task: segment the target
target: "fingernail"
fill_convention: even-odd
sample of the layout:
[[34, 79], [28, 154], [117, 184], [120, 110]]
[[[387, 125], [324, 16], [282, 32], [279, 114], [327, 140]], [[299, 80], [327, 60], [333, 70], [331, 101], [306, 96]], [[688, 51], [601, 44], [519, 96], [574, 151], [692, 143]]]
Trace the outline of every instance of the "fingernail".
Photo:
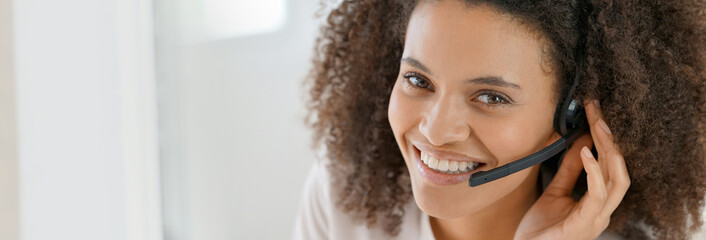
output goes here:
[[589, 159], [592, 159], [593, 158], [592, 154], [589, 149], [585, 146], [584, 146], [581, 151], [583, 155]]
[[599, 125], [604, 131], [605, 132], [610, 135], [612, 135], [612, 133], [609, 128], [608, 126], [603, 119], [599, 119], [599, 123], [598, 123]]

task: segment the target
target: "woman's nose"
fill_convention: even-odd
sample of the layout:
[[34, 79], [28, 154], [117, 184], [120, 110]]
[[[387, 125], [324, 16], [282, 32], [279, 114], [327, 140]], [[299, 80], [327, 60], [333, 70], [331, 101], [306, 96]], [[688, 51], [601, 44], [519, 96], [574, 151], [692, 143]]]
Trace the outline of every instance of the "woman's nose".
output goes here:
[[470, 128], [467, 124], [463, 116], [462, 111], [452, 104], [440, 102], [428, 111], [426, 111], [426, 115], [422, 117], [419, 126], [419, 130], [428, 140], [432, 144], [438, 146], [453, 142], [458, 142], [466, 140], [469, 136], [470, 132]]

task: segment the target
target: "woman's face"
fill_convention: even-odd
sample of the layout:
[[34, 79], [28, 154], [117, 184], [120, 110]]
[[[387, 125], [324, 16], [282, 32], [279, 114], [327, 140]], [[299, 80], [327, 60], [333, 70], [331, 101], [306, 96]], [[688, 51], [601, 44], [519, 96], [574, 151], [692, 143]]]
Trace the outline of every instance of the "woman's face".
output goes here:
[[[533, 167], [489, 183], [472, 188], [468, 186], [469, 173], [438, 173], [445, 169], [472, 166], [474, 161], [481, 163], [473, 172], [490, 170], [531, 154], [550, 144], [559, 138], [552, 125], [556, 105], [553, 101], [556, 77], [547, 71], [551, 69], [543, 59], [544, 42], [525, 25], [486, 6], [469, 7], [457, 1], [442, 1], [427, 4], [423, 1], [414, 9], [409, 22], [399, 74], [391, 95], [388, 116], [396, 139], [410, 173], [415, 201], [429, 215], [442, 218], [455, 218], [479, 212], [494, 204], [500, 206], [535, 190], [538, 166]], [[436, 157], [425, 164], [419, 158], [427, 153]]]

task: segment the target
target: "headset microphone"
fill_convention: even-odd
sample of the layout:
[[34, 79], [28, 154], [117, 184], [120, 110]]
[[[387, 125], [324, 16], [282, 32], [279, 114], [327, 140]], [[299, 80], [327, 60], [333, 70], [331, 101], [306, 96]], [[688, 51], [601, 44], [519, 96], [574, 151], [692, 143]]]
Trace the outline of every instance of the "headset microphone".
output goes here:
[[563, 136], [555, 142], [541, 150], [533, 154], [502, 166], [488, 171], [482, 171], [472, 174], [469, 180], [469, 186], [474, 187], [509, 175], [541, 163], [568, 149], [575, 140], [586, 130], [587, 124], [585, 113], [581, 102], [573, 98], [573, 93], [578, 84], [580, 76], [580, 71], [583, 61], [583, 55], [580, 46], [577, 50], [578, 63], [573, 83], [567, 94], [565, 99], [558, 104], [554, 119], [554, 129]]

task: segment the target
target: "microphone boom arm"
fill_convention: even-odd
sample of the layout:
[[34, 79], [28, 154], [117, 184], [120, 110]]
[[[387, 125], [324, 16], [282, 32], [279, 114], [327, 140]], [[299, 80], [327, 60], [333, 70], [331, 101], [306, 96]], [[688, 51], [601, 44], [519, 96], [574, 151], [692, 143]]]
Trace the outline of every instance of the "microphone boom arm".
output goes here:
[[587, 125], [584, 120], [579, 128], [574, 129], [568, 134], [540, 151], [518, 160], [509, 163], [503, 166], [487, 171], [482, 171], [472, 174], [469, 180], [469, 186], [473, 187], [493, 181], [541, 163], [552, 157], [558, 153], [569, 148], [571, 143], [578, 138], [580, 132], [584, 132], [583, 131]]

